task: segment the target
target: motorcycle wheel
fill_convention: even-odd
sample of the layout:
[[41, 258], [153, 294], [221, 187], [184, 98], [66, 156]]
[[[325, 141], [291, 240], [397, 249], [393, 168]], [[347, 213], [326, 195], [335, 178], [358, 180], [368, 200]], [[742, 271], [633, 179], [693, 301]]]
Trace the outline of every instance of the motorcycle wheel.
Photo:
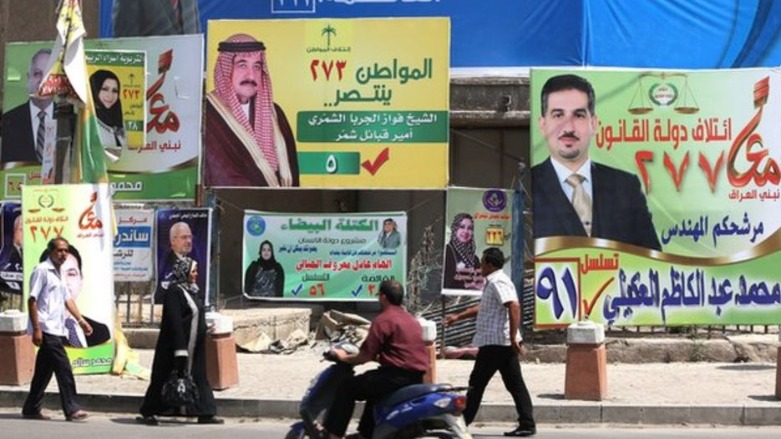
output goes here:
[[292, 429], [288, 431], [289, 432], [285, 435], [285, 439], [301, 439], [308, 438], [305, 431], [302, 430], [298, 431], [296, 429]]

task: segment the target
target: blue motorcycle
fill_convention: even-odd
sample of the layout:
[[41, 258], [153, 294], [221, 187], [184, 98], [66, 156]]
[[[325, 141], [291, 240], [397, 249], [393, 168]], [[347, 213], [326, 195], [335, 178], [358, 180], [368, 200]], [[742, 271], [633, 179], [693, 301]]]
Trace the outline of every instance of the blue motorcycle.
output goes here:
[[[372, 439], [451, 438], [473, 438], [466, 430], [465, 423], [461, 414], [466, 405], [466, 397], [461, 393], [468, 388], [462, 387], [454, 387], [448, 384], [418, 384], [402, 388], [377, 403], [374, 410], [375, 427]], [[292, 425], [284, 439], [319, 439], [322, 434], [318, 426], [322, 424], [327, 411], [331, 406], [336, 394], [354, 374], [353, 365], [336, 362], [335, 358], [330, 351], [323, 355], [327, 360], [335, 362], [315, 377], [307, 390], [301, 403], [299, 413], [302, 419]], [[352, 353], [358, 349], [351, 345], [342, 345], [338, 347]]]

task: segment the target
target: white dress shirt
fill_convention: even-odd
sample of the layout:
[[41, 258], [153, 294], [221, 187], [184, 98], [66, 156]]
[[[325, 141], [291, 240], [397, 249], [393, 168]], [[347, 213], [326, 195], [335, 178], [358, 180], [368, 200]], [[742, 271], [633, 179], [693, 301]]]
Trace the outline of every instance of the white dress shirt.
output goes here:
[[[65, 302], [72, 297], [66, 283], [61, 279], [59, 271], [54, 266], [51, 259], [47, 259], [35, 267], [30, 279], [30, 297], [35, 298], [38, 312], [38, 320], [42, 332], [57, 336], [66, 336], [64, 321], [66, 314]], [[31, 320], [28, 324], [28, 334], [34, 333]]]

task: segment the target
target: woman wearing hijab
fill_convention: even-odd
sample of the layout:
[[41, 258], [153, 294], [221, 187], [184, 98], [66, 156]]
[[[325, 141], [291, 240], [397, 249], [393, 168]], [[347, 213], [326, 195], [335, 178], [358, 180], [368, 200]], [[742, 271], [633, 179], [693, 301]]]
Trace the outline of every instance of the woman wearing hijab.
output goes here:
[[[197, 417], [199, 424], [220, 424], [224, 421], [216, 416], [216, 404], [212, 390], [207, 380], [206, 370], [205, 345], [207, 330], [204, 313], [204, 304], [200, 297], [196, 281], [198, 273], [196, 262], [187, 256], [178, 260], [173, 267], [173, 280], [165, 294], [163, 304], [163, 313], [153, 362], [151, 380], [140, 410], [141, 416], [136, 418], [138, 422], [149, 425], [157, 425], [158, 421], [156, 416], [180, 416]], [[177, 371], [180, 376], [189, 372], [198, 389], [199, 398], [193, 405], [178, 407], [169, 406], [162, 401], [161, 392], [172, 371]]]
[[445, 255], [444, 278], [443, 286], [447, 289], [481, 290], [483, 283], [483, 279], [480, 273], [480, 261], [476, 253], [476, 248], [474, 240], [474, 221], [471, 215], [464, 213], [460, 213], [455, 216], [451, 226], [450, 242], [446, 245]]
[[247, 294], [253, 297], [282, 297], [284, 286], [284, 271], [281, 265], [275, 259], [273, 245], [267, 240], [261, 243], [259, 250], [259, 258], [250, 264], [245, 273], [244, 287]]
[[118, 159], [123, 148], [127, 148], [128, 144], [123, 119], [122, 107], [120, 97], [121, 93], [119, 79], [113, 72], [106, 70], [98, 70], [91, 75], [90, 80], [91, 90], [95, 106], [101, 142], [112, 161]]

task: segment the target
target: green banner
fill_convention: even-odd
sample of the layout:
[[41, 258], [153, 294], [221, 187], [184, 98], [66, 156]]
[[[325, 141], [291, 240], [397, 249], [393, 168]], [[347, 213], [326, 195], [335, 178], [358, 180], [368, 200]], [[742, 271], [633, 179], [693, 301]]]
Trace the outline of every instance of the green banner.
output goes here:
[[[535, 241], [535, 317], [537, 327], [559, 327], [584, 319], [616, 326], [776, 324], [781, 320], [781, 278], [776, 267], [781, 263], [780, 171], [778, 163], [781, 129], [775, 121], [781, 110], [781, 85], [778, 72], [767, 69], [704, 71], [571, 71], [534, 69], [531, 78], [532, 104], [532, 176]], [[568, 188], [564, 180], [570, 172], [588, 176], [582, 183], [592, 211], [576, 209], [577, 188]], [[596, 108], [590, 108], [583, 84], [592, 84]], [[541, 111], [545, 89], [547, 112]]]
[[[120, 131], [100, 131], [101, 135], [106, 132], [102, 142], [109, 153], [107, 165], [114, 201], [129, 201], [194, 200], [197, 183], [201, 143], [203, 38], [200, 34], [151, 38], [129, 38], [85, 41], [90, 76], [98, 78], [110, 71], [117, 79], [102, 82], [115, 94], [123, 116], [124, 134]], [[29, 99], [30, 91], [36, 87], [36, 75], [30, 76], [30, 69], [48, 61], [49, 55], [38, 51], [51, 49], [51, 42], [9, 43], [6, 48], [3, 106], [3, 136], [0, 177], [0, 199], [19, 199], [21, 184], [35, 185], [52, 178], [51, 160], [36, 158], [35, 147], [38, 125], [30, 120], [31, 108], [46, 107], [43, 133], [45, 147], [53, 151], [57, 135], [52, 102], [36, 102]], [[100, 101], [100, 92], [93, 98]]]
[[[112, 211], [108, 185], [78, 185], [57, 185], [25, 186], [22, 191], [23, 221], [23, 263], [24, 279], [29, 279], [45, 249], [49, 240], [59, 236], [65, 238], [72, 246], [69, 256], [60, 268], [60, 273], [81, 313], [94, 329], [92, 335], [85, 335], [77, 325], [66, 336], [68, 343], [67, 352], [75, 374], [110, 373], [114, 355], [114, 344], [113, 331], [115, 319], [113, 269], [113, 250]], [[25, 305], [29, 292], [29, 283], [24, 282]], [[70, 314], [66, 310], [66, 331]]]
[[288, 214], [246, 211], [244, 218], [243, 260], [244, 294], [249, 299], [272, 300], [298, 300], [361, 301], [376, 300], [379, 284], [385, 279], [394, 279], [403, 283], [406, 278], [406, 217], [404, 213], [322, 214]]

